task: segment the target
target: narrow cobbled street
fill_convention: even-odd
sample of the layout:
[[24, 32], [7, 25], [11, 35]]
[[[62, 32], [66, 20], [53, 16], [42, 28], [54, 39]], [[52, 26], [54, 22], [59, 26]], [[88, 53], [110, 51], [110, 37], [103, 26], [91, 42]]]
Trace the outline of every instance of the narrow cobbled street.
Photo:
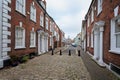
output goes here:
[[13, 67], [8, 69], [4, 69], [0, 71], [0, 80], [91, 80], [89, 73], [86, 68], [81, 58], [82, 57], [77, 56], [76, 52], [75, 50], [71, 52], [71, 56], [68, 55], [68, 49], [64, 51], [63, 52], [61, 56], [60, 57], [59, 52], [53, 55], [51, 55], [51, 52], [45, 54], [34, 58], [23, 64], [18, 65], [17, 67]]

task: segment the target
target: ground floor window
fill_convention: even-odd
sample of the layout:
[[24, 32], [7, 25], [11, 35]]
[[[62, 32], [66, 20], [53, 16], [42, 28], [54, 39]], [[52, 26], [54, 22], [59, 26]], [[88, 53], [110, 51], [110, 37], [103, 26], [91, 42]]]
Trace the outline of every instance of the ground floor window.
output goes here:
[[31, 31], [30, 34], [30, 47], [35, 47], [36, 43], [36, 33], [33, 31]]
[[111, 50], [109, 51], [112, 51], [116, 53], [120, 54], [120, 15], [116, 17], [111, 20]]
[[91, 34], [91, 47], [93, 47], [93, 31]]
[[89, 33], [87, 36], [87, 47], [89, 47]]
[[15, 30], [15, 48], [24, 48], [25, 46], [25, 29], [21, 27], [16, 27]]

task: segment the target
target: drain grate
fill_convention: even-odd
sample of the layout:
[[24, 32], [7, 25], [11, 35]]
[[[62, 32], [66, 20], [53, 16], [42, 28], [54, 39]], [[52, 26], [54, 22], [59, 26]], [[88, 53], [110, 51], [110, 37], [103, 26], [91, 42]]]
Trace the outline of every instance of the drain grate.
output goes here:
[[120, 67], [117, 66], [111, 63], [110, 65], [110, 69], [117, 73], [119, 76], [120, 74]]

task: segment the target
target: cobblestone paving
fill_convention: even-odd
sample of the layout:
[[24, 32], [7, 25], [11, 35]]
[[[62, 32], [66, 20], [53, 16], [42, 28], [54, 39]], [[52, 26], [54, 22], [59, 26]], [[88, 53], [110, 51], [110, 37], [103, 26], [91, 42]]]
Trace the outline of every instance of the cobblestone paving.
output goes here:
[[73, 55], [72, 56], [64, 55], [60, 56], [59, 54], [54, 54], [56, 55], [51, 56], [50, 52], [49, 54], [42, 55], [37, 57], [33, 59], [28, 61], [27, 63], [22, 64], [18, 65], [20, 66], [14, 67], [7, 69], [0, 70], [0, 80], [91, 80], [90, 77], [89, 73], [85, 67], [82, 61], [81, 57], [80, 57]]

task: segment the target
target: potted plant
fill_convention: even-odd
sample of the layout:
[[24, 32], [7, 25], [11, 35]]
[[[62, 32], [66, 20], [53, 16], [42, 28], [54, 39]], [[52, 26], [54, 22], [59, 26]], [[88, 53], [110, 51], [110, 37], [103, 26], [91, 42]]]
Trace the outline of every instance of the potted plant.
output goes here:
[[10, 58], [11, 63], [11, 67], [12, 66], [14, 67], [18, 65], [18, 57], [14, 55], [10, 56], [11, 60]]
[[29, 58], [29, 56], [28, 55], [24, 55], [25, 56], [21, 56], [19, 59], [19, 62], [22, 63], [27, 62]]

